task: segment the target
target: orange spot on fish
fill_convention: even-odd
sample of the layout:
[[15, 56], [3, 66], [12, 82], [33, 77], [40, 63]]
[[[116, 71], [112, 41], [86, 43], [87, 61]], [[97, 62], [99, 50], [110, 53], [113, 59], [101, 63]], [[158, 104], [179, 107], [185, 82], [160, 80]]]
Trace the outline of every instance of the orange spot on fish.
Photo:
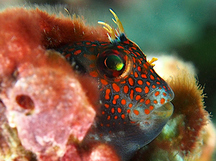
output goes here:
[[132, 89], [131, 88], [130, 95], [131, 101], [134, 97], [134, 90]]
[[69, 54], [65, 55], [65, 57], [66, 59], [72, 56], [70, 55], [72, 54]]
[[132, 78], [128, 78], [128, 81], [131, 86], [135, 85], [134, 84], [134, 80]]
[[81, 53], [81, 50], [77, 50], [72, 54], [77, 55]]
[[101, 78], [101, 82], [103, 85], [107, 85], [108, 83], [106, 80], [102, 79]]
[[155, 92], [155, 96], [157, 96], [161, 93], [158, 91], [157, 91]]
[[138, 77], [138, 73], [136, 72], [134, 72], [134, 77], [137, 78]]
[[124, 49], [124, 47], [123, 47], [119, 45], [118, 44], [117, 48], [122, 49]]
[[150, 110], [149, 109], [146, 109], [144, 110], [145, 114], [148, 114], [146, 115], [150, 114]]
[[147, 105], [150, 103], [150, 99], [147, 99], [145, 102], [146, 106]]
[[138, 52], [135, 53], [139, 56], [140, 56], [140, 53]]
[[129, 90], [129, 87], [128, 86], [124, 86], [123, 90], [125, 94], [127, 94]]
[[124, 81], [120, 82], [121, 84], [125, 84], [126, 83], [125, 79]]
[[70, 51], [70, 52], [76, 49], [74, 48], [69, 48], [68, 51]]
[[155, 79], [153, 75], [150, 75], [150, 79], [153, 80]]
[[146, 94], [149, 93], [149, 89], [146, 85], [145, 87], [145, 92]]
[[119, 95], [115, 95], [113, 99], [113, 102], [111, 103], [115, 104], [118, 103], [116, 102], [119, 97]]
[[110, 114], [107, 118], [107, 120], [110, 120], [111, 119]]
[[135, 98], [137, 101], [140, 100], [141, 96], [139, 95], [138, 94]]
[[154, 106], [150, 105], [149, 108], [151, 110], [155, 109], [154, 108]]
[[113, 81], [118, 82], [120, 81], [120, 79], [116, 79]]
[[125, 119], [125, 114], [122, 114], [121, 117], [123, 119]]
[[105, 104], [103, 105], [107, 108], [109, 108], [109, 104]]
[[149, 70], [151, 71], [149, 72], [154, 73], [152, 69]]
[[135, 115], [139, 115], [139, 111], [137, 110], [135, 110], [133, 111]]
[[135, 90], [137, 92], [142, 92], [142, 89], [140, 87], [136, 87]]
[[131, 42], [127, 40], [125, 41], [124, 42], [124, 43], [129, 44]]
[[120, 87], [115, 83], [113, 83], [112, 86], [115, 91], [115, 92], [119, 92], [120, 91]]
[[114, 116], [115, 121], [118, 117], [117, 114], [116, 116]]
[[141, 74], [141, 77], [146, 79], [147, 78], [146, 74]]
[[139, 59], [137, 60], [140, 65], [142, 64], [141, 60]]
[[144, 102], [144, 99], [140, 99], [139, 103], [140, 102]]
[[129, 109], [127, 109], [127, 113], [130, 113], [131, 110]]
[[118, 113], [121, 113], [122, 111], [122, 110], [119, 106], [117, 109]]
[[93, 71], [89, 73], [92, 77], [97, 77], [98, 75], [99, 74], [95, 71]]
[[150, 82], [146, 81], [146, 83], [149, 87], [150, 86]]
[[158, 103], [157, 100], [153, 100], [153, 103], [156, 104]]
[[128, 105], [129, 107], [130, 108], [134, 105], [131, 103]]
[[132, 57], [134, 64], [136, 63], [136, 59], [133, 57]]
[[163, 98], [161, 98], [160, 103], [163, 104], [165, 103], [165, 99]]
[[141, 71], [141, 67], [139, 66], [138, 65], [137, 69], [140, 73]]
[[140, 86], [141, 84], [142, 86], [143, 82], [142, 80], [138, 80], [137, 82]]
[[114, 113], [115, 111], [115, 109], [113, 108], [111, 108], [111, 113]]
[[105, 99], [108, 100], [110, 99], [110, 96], [109, 95], [111, 91], [110, 89], [106, 89]]
[[125, 105], [126, 104], [126, 100], [124, 99], [122, 99], [121, 102], [122, 105]]
[[145, 69], [148, 69], [147, 65], [146, 64], [146, 63], [143, 65]]

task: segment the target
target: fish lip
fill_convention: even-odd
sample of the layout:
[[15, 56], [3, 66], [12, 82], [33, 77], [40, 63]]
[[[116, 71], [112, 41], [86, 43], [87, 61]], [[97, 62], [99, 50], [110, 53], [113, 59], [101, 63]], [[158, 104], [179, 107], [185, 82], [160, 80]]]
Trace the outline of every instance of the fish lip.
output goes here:
[[139, 125], [140, 130], [145, 131], [147, 132], [165, 125], [166, 123], [172, 115], [174, 110], [174, 107], [172, 103], [170, 102], [166, 102], [168, 103], [165, 103], [156, 109], [151, 112], [150, 114], [137, 117], [134, 115], [130, 113], [129, 117], [131, 121], [135, 122], [136, 125]]
[[[162, 119], [164, 119], [162, 118], [166, 119], [170, 118], [172, 116], [174, 109], [174, 108], [173, 104], [169, 101], [170, 102], [165, 103], [158, 108], [153, 111], [152, 110], [151, 116], [159, 116], [161, 120]], [[154, 118], [157, 119], [157, 117]]]

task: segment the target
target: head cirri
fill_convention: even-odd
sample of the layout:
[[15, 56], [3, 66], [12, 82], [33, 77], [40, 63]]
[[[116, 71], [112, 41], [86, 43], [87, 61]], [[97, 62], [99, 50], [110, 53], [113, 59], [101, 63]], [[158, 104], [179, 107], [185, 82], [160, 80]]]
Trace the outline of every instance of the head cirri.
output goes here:
[[66, 59], [70, 63], [73, 68], [81, 74], [85, 74], [90, 76], [97, 80], [100, 93], [100, 100], [97, 101], [100, 103], [100, 109], [95, 119], [95, 122], [86, 138], [87, 141], [92, 142], [96, 141], [105, 142], [113, 146], [119, 153], [123, 160], [126, 160], [132, 156], [135, 151], [152, 141], [160, 132], [172, 114], [173, 110], [173, 105], [169, 102], [174, 98], [174, 93], [167, 83], [154, 71], [152, 63], [158, 59], [154, 58], [150, 61], [147, 61], [145, 55], [135, 43], [131, 41], [125, 36], [123, 27], [120, 21], [114, 12], [110, 8], [110, 11], [116, 19], [112, 19], [118, 25], [118, 30], [116, 30], [106, 23], [99, 21], [104, 27], [108, 31], [108, 35], [110, 42], [86, 41], [79, 42], [57, 49]]

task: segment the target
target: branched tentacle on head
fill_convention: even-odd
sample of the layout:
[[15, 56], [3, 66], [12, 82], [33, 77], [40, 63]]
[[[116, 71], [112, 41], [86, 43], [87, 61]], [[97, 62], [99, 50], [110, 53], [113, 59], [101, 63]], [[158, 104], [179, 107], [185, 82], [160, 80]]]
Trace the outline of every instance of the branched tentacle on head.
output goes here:
[[124, 37], [125, 36], [124, 31], [123, 25], [122, 24], [118, 17], [112, 9], [110, 9], [110, 11], [113, 15], [115, 19], [112, 18], [113, 22], [118, 26], [118, 29], [115, 29], [113, 28], [108, 24], [102, 21], [98, 21], [99, 25], [100, 24], [104, 26], [102, 27], [108, 31], [108, 36], [111, 43], [116, 42], [116, 41], [119, 42], [121, 41], [121, 37]]
[[98, 81], [98, 90], [100, 93], [100, 100], [97, 101], [100, 107], [94, 124], [88, 135], [85, 140], [91, 142], [96, 141], [105, 142], [115, 147], [115, 148], [124, 160], [132, 156], [135, 151], [144, 146], [154, 139], [160, 132], [172, 114], [173, 110], [173, 106], [170, 102], [174, 96], [172, 89], [169, 86], [153, 69], [154, 65], [153, 62], [157, 60], [156, 57], [149, 61], [146, 60], [146, 56], [137, 45], [125, 36], [122, 24], [114, 11], [110, 9], [110, 11], [114, 17], [113, 21], [117, 24], [118, 29], [116, 30], [106, 23], [101, 21], [99, 21], [107, 31], [110, 42], [104, 42], [94, 41], [96, 42], [86, 41], [78, 42], [73, 44], [69, 44], [61, 48], [57, 49], [71, 65], [74, 70], [81, 74], [88, 75]]

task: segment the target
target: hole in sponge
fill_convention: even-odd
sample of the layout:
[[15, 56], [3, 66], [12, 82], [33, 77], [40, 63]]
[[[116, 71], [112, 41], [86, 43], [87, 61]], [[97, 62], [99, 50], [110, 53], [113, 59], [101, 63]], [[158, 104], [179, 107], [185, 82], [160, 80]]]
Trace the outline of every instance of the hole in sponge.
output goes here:
[[34, 103], [32, 99], [27, 95], [24, 95], [20, 94], [22, 95], [17, 95], [16, 97], [16, 101], [20, 107], [24, 109], [33, 110], [34, 108]]

